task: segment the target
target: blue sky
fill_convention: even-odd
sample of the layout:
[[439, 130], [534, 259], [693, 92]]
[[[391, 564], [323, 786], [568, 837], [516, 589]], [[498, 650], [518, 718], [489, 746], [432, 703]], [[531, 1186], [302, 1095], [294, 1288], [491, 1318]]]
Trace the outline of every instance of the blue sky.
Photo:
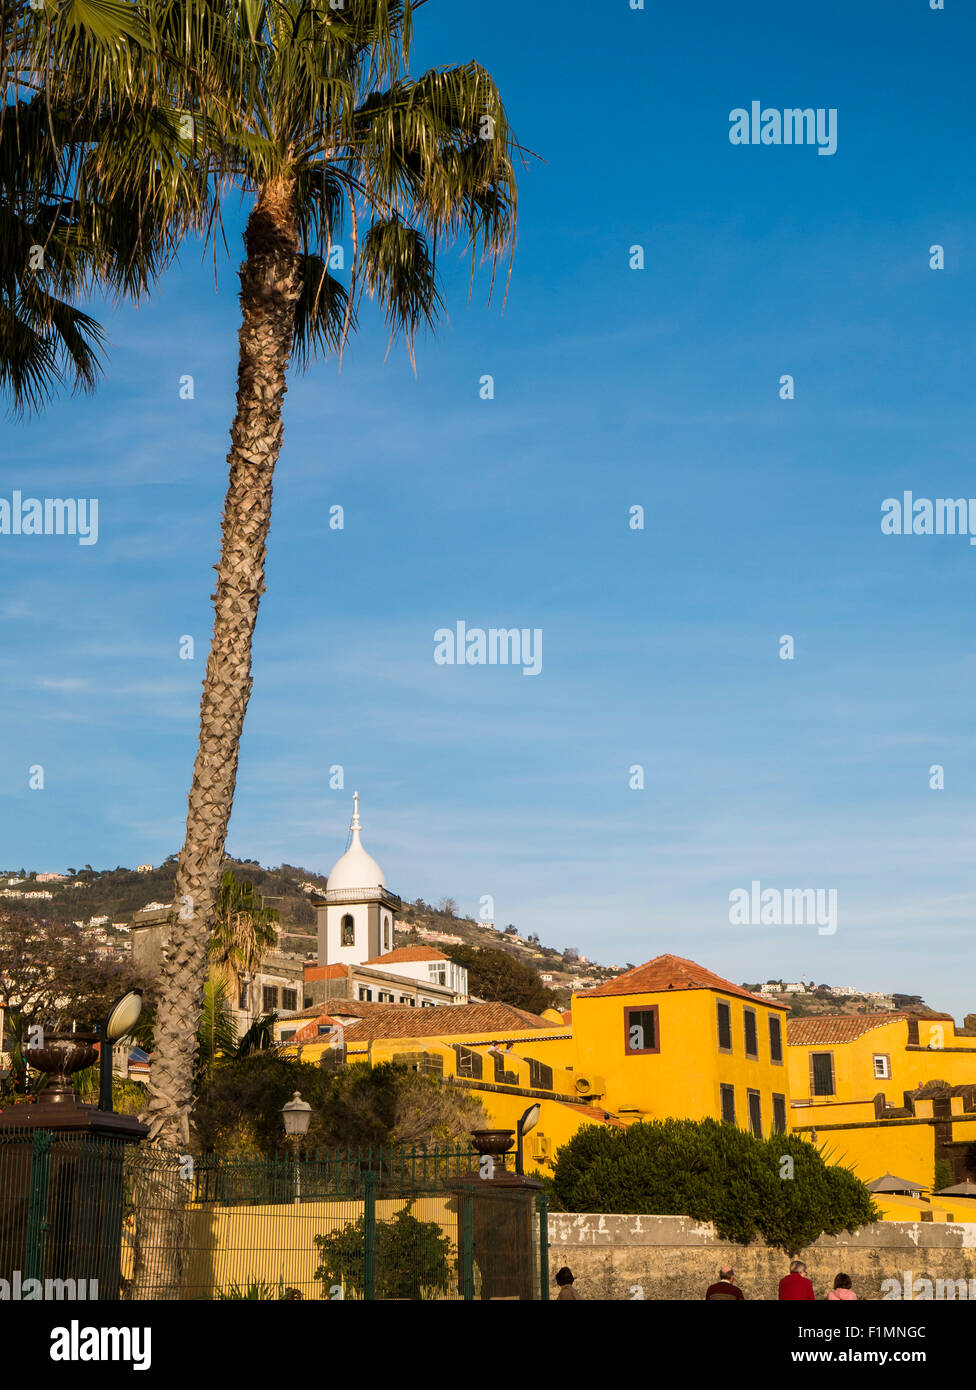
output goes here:
[[[418, 349], [416, 376], [369, 310], [340, 372], [329, 362], [291, 380], [230, 852], [327, 871], [344, 846], [353, 788], [360, 789], [365, 841], [402, 897], [453, 898], [468, 912], [490, 893], [498, 920], [614, 964], [674, 951], [739, 981], [781, 976], [914, 992], [958, 1016], [976, 1009], [972, 977], [976, 552], [963, 537], [881, 535], [883, 498], [976, 496], [972, 481], [973, 227], [971, 61], [976, 22], [956, 3], [825, 3], [675, 6], [538, 2], [520, 8], [517, 36], [482, 7], [433, 2], [418, 11], [416, 69], [476, 57], [495, 75], [519, 139], [542, 156], [521, 176], [519, 241], [507, 304], [485, 305], [485, 278], [468, 305], [465, 262], [444, 257], [448, 322]], [[4, 863], [46, 869], [156, 862], [179, 847], [195, 746], [236, 370], [238, 219], [218, 276], [191, 246], [145, 306], [101, 310], [112, 344], [105, 380], [93, 399], [65, 399], [31, 422], [6, 422], [2, 495], [98, 497], [100, 540], [0, 536], [0, 686], [5, 728], [0, 810]], [[543, 670], [434, 664], [434, 630], [457, 623], [543, 629]], [[766, 107], [836, 107], [838, 151], [729, 144], [729, 112], [756, 99]], [[756, 880], [764, 887], [837, 889], [838, 927], [729, 925], [729, 893]], [[181, 635], [195, 637], [196, 660], [179, 660]], [[795, 660], [779, 660], [780, 635], [795, 637]], [[946, 269], [928, 268], [933, 243], [945, 245]], [[782, 374], [795, 376], [795, 400], [779, 399]], [[931, 765], [945, 767], [945, 790], [929, 789]], [[27, 787], [32, 764], [44, 765], [44, 790]], [[179, 400], [182, 374], [194, 375], [195, 399]], [[645, 530], [629, 528], [631, 505], [645, 507]], [[644, 246], [645, 269], [628, 268], [631, 245]], [[343, 765], [345, 790], [329, 789], [331, 765]], [[329, 529], [331, 505], [344, 507], [345, 530]], [[644, 790], [627, 785], [631, 765], [644, 766]], [[482, 375], [494, 376], [495, 399], [479, 398]]]

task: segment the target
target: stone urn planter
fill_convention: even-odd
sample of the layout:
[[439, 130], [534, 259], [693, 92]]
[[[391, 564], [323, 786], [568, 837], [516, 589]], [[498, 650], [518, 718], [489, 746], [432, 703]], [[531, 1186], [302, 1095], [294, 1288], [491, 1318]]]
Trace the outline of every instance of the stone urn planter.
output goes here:
[[485, 1129], [472, 1131], [472, 1144], [477, 1153], [483, 1155], [504, 1156], [514, 1147], [515, 1139], [515, 1131], [510, 1129]]
[[50, 1075], [51, 1079], [43, 1093], [43, 1099], [46, 1104], [78, 1104], [71, 1077], [77, 1072], [94, 1064], [98, 1055], [94, 1045], [98, 1040], [98, 1033], [68, 1032], [54, 1032], [45, 1035], [43, 1047], [27, 1048], [24, 1055], [28, 1065]]

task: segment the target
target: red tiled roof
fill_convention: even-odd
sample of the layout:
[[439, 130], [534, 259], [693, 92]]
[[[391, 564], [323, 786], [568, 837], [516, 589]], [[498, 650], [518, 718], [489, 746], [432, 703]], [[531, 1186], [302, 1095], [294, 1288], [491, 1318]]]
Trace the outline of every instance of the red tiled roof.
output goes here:
[[385, 962], [412, 962], [442, 960], [449, 959], [443, 953], [430, 946], [414, 946], [400, 947], [366, 961], [366, 965], [378, 965]]
[[386, 1002], [355, 1000], [351, 998], [332, 998], [313, 1005], [294, 1016], [301, 1018], [317, 1018], [323, 1016], [329, 1010], [342, 1017], [365, 1017], [376, 1011], [396, 1007], [407, 1009], [411, 1012], [415, 1011], [412, 1006], [392, 1006]]
[[[502, 1003], [443, 1005], [428, 1008], [417, 1008], [401, 1005], [375, 1005], [375, 1010], [344, 1029], [346, 1043], [363, 1042], [386, 1039], [449, 1036], [477, 1033], [490, 1037], [502, 1033], [535, 1030], [552, 1030], [552, 1021]], [[334, 1000], [329, 1002], [329, 1007], [339, 1013], [343, 1012]]]
[[850, 1042], [875, 1029], [916, 1016], [922, 1019], [953, 1021], [951, 1015], [935, 1014], [916, 1015], [908, 1011], [890, 1011], [858, 1015], [824, 1015], [799, 1018], [787, 1021], [787, 1042], [791, 1045], [801, 1045]]
[[747, 991], [690, 960], [666, 953], [591, 989], [576, 992], [575, 998], [654, 993], [701, 988], [706, 988], [722, 993], [757, 1001], [771, 1007], [786, 1010], [786, 1006]]
[[351, 967], [344, 964], [328, 964], [326, 965], [306, 965], [304, 969], [304, 977], [307, 982], [315, 980], [327, 979], [344, 978], [348, 976]]
[[312, 1019], [296, 1032], [295, 1036], [287, 1040], [289, 1044], [294, 1043], [302, 1043], [312, 1041], [318, 1041], [320, 1037], [328, 1035], [319, 1035], [318, 1028], [319, 1024], [328, 1024], [335, 1028], [339, 1027], [337, 1020], [326, 1014], [321, 1014]]

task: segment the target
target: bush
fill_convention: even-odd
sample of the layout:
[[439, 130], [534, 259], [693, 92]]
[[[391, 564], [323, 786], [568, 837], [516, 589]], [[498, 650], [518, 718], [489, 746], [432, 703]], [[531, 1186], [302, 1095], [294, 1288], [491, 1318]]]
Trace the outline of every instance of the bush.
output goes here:
[[[410, 1213], [411, 1201], [393, 1218], [375, 1223], [375, 1298], [380, 1299], [411, 1299], [433, 1298], [450, 1287], [453, 1266], [449, 1261], [451, 1243], [437, 1222], [421, 1222]], [[323, 1296], [328, 1298], [331, 1288], [341, 1285], [359, 1298], [364, 1292], [365, 1217], [335, 1232], [313, 1238], [321, 1261], [313, 1277], [323, 1285]]]
[[670, 1119], [617, 1128], [587, 1125], [557, 1152], [551, 1187], [555, 1205], [566, 1211], [687, 1216], [714, 1224], [721, 1238], [745, 1244], [757, 1239], [789, 1252], [800, 1250], [822, 1234], [839, 1234], [879, 1219], [880, 1215], [864, 1185], [847, 1169], [826, 1164], [817, 1149], [797, 1136], [777, 1135], [763, 1141], [738, 1128], [711, 1120], [698, 1121]]
[[933, 1192], [953, 1185], [953, 1171], [952, 1166], [946, 1159], [936, 1159], [934, 1169]]

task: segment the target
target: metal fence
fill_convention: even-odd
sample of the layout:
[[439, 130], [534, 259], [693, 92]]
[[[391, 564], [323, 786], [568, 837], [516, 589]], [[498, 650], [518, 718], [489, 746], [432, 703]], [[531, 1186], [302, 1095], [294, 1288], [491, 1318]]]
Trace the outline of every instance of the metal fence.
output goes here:
[[[480, 1181], [477, 1154], [463, 1145], [430, 1149], [354, 1149], [293, 1159], [198, 1157], [83, 1135], [60, 1136], [47, 1131], [0, 1131], [0, 1279], [7, 1280], [8, 1297], [239, 1299], [415, 1299], [544, 1298], [548, 1296], [547, 1214], [543, 1195], [501, 1171], [502, 1181]], [[40, 1281], [41, 1293], [23, 1292], [26, 1279]]]

